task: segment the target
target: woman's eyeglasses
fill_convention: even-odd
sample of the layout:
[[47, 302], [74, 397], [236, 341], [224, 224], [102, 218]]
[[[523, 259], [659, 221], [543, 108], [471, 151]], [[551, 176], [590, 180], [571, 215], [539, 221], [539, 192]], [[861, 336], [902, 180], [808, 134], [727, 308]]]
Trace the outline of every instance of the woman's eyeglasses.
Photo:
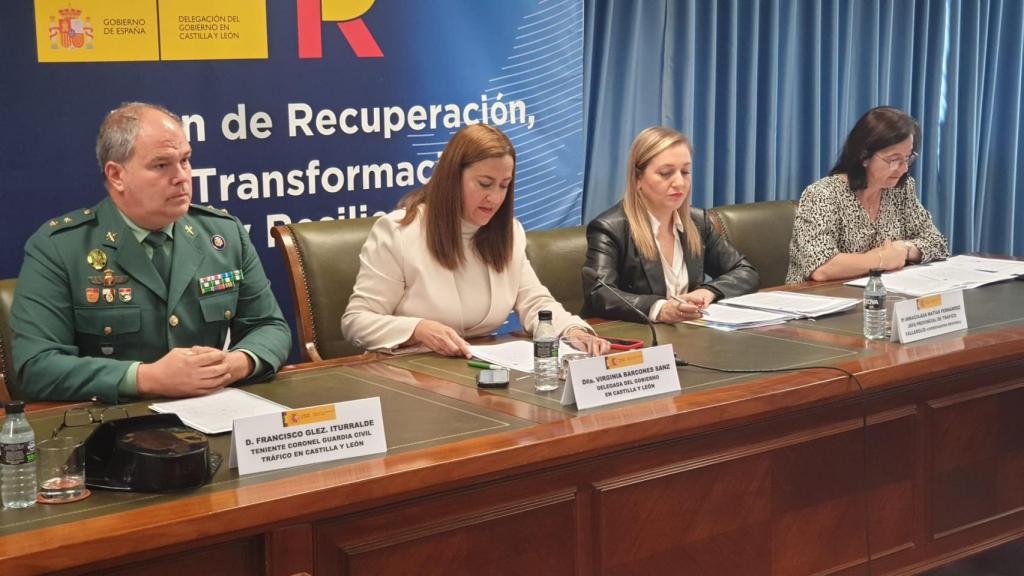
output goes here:
[[905, 158], [899, 157], [896, 158], [882, 159], [882, 161], [887, 163], [890, 170], [895, 171], [905, 164], [908, 170], [919, 157], [918, 152], [914, 152]]

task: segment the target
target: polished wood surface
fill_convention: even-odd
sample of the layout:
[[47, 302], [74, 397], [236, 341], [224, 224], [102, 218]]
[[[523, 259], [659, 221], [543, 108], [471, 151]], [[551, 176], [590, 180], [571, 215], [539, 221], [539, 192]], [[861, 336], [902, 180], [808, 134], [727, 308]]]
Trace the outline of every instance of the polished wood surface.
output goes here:
[[[357, 370], [487, 410], [535, 422], [531, 427], [321, 468], [202, 494], [154, 498], [152, 504], [0, 538], [0, 570], [4, 575], [62, 570], [80, 573], [160, 573], [165, 568], [209, 573], [202, 565], [215, 565], [224, 574], [638, 574], [913, 574], [1024, 536], [1024, 324], [1024, 283], [1015, 282], [971, 292], [1005, 301], [1004, 321], [910, 345], [865, 341], [849, 329], [859, 321], [859, 310], [830, 322], [796, 322], [757, 330], [764, 337], [817, 343], [854, 352], [830, 363], [857, 375], [856, 381], [833, 371], [819, 369], [753, 378], [599, 410], [569, 413], [474, 389], [452, 380], [383, 363], [374, 354], [347, 361]], [[705, 333], [690, 327], [659, 331], [659, 337], [678, 338], [677, 349]], [[291, 368], [313, 376], [334, 362]], [[718, 365], [747, 350], [724, 349]], [[818, 289], [843, 293], [843, 287], [825, 286]], [[647, 330], [635, 325], [607, 329]]]

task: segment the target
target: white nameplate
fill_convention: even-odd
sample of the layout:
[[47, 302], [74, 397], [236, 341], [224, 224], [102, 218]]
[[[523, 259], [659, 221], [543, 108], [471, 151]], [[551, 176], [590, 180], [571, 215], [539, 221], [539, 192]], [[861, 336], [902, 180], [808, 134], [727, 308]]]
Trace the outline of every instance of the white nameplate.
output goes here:
[[587, 409], [629, 400], [680, 390], [672, 344], [654, 347], [628, 351], [611, 355], [580, 359], [570, 363], [568, 380], [572, 384], [564, 386], [561, 404], [566, 405], [576, 403], [578, 409]]
[[936, 294], [898, 302], [894, 306], [894, 314], [891, 340], [904, 343], [908, 343], [955, 331], [967, 329], [967, 323], [962, 290]]
[[309, 407], [236, 419], [233, 423], [230, 468], [238, 467], [240, 475], [386, 452], [387, 448], [379, 397]]

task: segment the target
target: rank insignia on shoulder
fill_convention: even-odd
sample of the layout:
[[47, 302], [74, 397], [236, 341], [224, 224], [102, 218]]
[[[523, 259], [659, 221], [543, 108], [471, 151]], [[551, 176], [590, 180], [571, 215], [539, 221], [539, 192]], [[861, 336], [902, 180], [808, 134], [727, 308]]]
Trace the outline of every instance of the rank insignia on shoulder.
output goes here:
[[100, 292], [100, 288], [85, 288], [85, 298], [87, 302], [93, 304], [99, 301]]
[[107, 263], [107, 256], [101, 249], [93, 249], [88, 252], [86, 259], [88, 264], [93, 268], [97, 270], [103, 270]]
[[200, 293], [202, 295], [209, 293], [226, 290], [233, 287], [245, 277], [240, 269], [230, 272], [226, 272], [209, 276], [203, 277], [199, 279]]
[[223, 236], [219, 234], [216, 234], [211, 237], [211, 243], [214, 248], [218, 251], [223, 251], [226, 246], [226, 242]]

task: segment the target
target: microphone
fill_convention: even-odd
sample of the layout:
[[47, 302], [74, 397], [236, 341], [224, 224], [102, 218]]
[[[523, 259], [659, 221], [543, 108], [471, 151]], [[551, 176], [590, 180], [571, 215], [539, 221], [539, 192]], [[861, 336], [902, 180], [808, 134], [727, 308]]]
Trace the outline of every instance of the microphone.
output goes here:
[[649, 319], [648, 315], [644, 313], [631, 303], [614, 288], [605, 282], [602, 277], [594, 275], [596, 280], [601, 286], [607, 289], [640, 317], [643, 323], [647, 324], [651, 333], [651, 346], [658, 346], [658, 341], [654, 323]]

